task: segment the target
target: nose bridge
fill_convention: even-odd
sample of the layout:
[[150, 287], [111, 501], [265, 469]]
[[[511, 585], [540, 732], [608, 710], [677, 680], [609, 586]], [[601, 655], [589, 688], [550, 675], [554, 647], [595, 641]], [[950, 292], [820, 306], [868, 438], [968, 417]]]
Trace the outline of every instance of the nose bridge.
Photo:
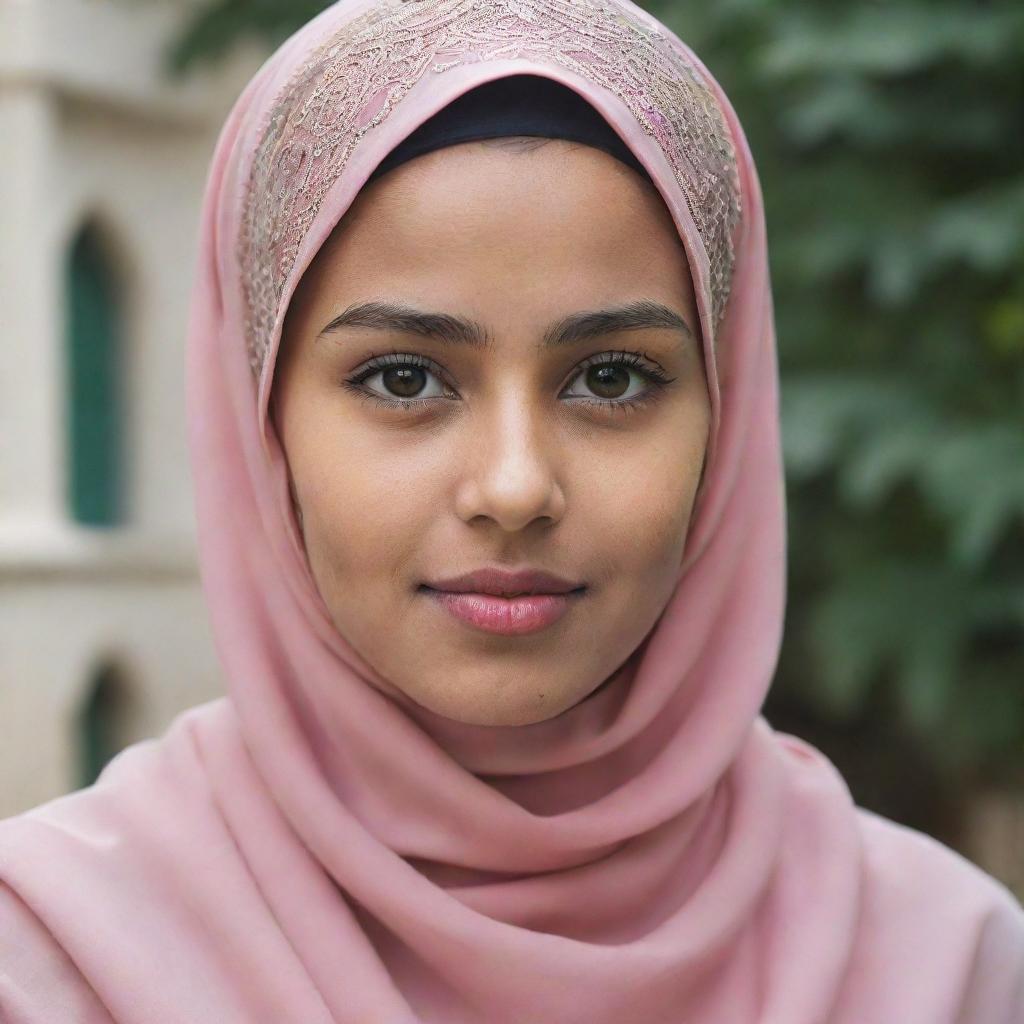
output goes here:
[[561, 490], [558, 477], [557, 457], [545, 411], [536, 403], [525, 398], [528, 390], [519, 383], [505, 388], [476, 411], [469, 441], [471, 451], [465, 465], [463, 487], [465, 498], [463, 516], [467, 520], [477, 515], [487, 515], [508, 530], [520, 529], [536, 517], [558, 518], [561, 514]]

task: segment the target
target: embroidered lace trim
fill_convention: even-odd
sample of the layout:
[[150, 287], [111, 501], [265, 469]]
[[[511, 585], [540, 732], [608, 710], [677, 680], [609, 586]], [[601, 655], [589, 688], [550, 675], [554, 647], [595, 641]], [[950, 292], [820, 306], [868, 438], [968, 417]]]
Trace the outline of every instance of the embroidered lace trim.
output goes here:
[[712, 311], [717, 324], [728, 300], [734, 261], [733, 232], [741, 213], [735, 150], [723, 114], [699, 70], [667, 35], [643, 22], [611, 0], [376, 0], [361, 14], [346, 23], [298, 67], [273, 104], [256, 149], [245, 193], [238, 247], [244, 294], [246, 344], [253, 373], [260, 376], [283, 290], [303, 240], [327, 194], [365, 133], [383, 121], [420, 77], [467, 63], [521, 56], [566, 67], [617, 95], [667, 156], [709, 257]]

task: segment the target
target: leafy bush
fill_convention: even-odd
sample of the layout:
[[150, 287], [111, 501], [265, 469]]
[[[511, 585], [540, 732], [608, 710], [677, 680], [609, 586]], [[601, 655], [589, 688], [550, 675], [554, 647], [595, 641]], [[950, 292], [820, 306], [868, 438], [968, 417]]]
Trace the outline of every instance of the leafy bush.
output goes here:
[[800, 702], [825, 722], [841, 725], [882, 707], [898, 717], [908, 742], [919, 744], [940, 774], [1014, 773], [1024, 767], [1024, 132], [1024, 10], [1018, 3], [896, 2], [808, 7], [791, 0], [719, 0], [713, 5], [666, 3], [651, 5], [703, 58], [737, 106], [759, 166], [766, 201], [780, 352], [790, 523], [790, 603], [782, 665], [769, 710]]

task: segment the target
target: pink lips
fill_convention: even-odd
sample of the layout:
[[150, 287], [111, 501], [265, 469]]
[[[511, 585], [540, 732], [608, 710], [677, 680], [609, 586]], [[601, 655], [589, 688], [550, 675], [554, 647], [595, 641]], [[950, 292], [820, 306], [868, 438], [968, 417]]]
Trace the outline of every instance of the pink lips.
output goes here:
[[523, 635], [546, 628], [562, 619], [585, 586], [539, 570], [528, 569], [511, 572], [497, 568], [486, 568], [454, 578], [430, 582], [425, 585], [426, 593], [454, 617], [480, 630], [503, 635]]
[[507, 598], [493, 595], [476, 593], [458, 593], [429, 590], [429, 595], [457, 618], [475, 627], [488, 632], [509, 635], [522, 635], [546, 628], [561, 619], [568, 609], [575, 596], [568, 594], [536, 594]]

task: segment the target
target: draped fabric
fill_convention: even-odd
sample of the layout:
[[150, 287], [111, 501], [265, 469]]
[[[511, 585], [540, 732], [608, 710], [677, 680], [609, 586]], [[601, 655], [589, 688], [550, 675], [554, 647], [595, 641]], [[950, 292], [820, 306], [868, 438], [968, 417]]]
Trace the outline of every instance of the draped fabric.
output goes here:
[[[179, 715], [164, 734], [121, 752], [92, 786], [0, 822], [0, 1022], [9, 1023], [227, 1024], [633, 1024], [1021, 1024], [1024, 1020], [1024, 911], [1005, 887], [935, 840], [854, 806], [845, 783], [823, 753], [771, 726], [760, 712], [776, 667], [785, 603], [786, 540], [775, 337], [762, 196], [749, 148], [731, 105], [704, 65], [673, 33], [628, 0], [386, 0], [342, 2], [308, 23], [264, 64], [238, 99], [221, 132], [208, 173], [188, 334], [187, 407], [202, 578], [227, 695]], [[285, 458], [266, 410], [283, 316], [299, 278], [379, 161], [429, 116], [481, 83], [519, 73], [550, 77], [584, 96], [627, 144], [660, 190], [688, 254], [700, 316], [712, 414], [708, 459], [674, 593], [637, 652], [593, 695], [555, 718], [527, 726], [487, 727], [443, 719], [411, 701], [362, 661], [333, 625], [310, 572], [289, 496]]]

